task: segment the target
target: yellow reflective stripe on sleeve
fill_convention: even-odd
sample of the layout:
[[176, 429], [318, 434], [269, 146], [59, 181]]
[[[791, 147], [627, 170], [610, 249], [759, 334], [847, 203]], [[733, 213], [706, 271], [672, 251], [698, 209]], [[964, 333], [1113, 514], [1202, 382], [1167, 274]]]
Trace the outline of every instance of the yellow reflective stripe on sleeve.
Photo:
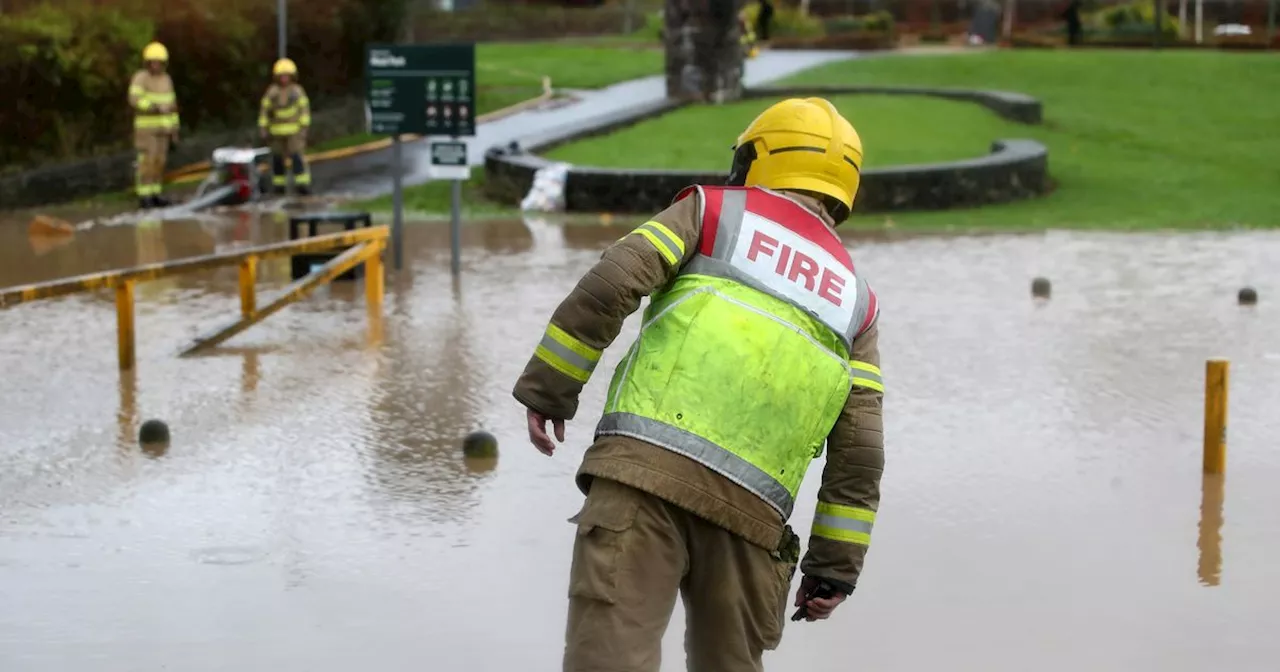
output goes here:
[[637, 228], [631, 233], [638, 233], [651, 242], [669, 265], [676, 266], [683, 257], [685, 249], [684, 242], [668, 228], [656, 221], [651, 220]]
[[817, 505], [811, 533], [815, 536], [838, 541], [867, 546], [870, 542], [870, 536], [877, 513], [869, 509], [836, 504], [819, 501]]
[[850, 362], [853, 375], [853, 384], [857, 386], [862, 387], [884, 393], [884, 388], [880, 369], [877, 367], [868, 363], [852, 360]]
[[535, 356], [562, 373], [581, 383], [587, 383], [601, 356], [601, 351], [590, 347], [573, 337], [556, 325], [549, 324], [542, 340], [536, 349]]

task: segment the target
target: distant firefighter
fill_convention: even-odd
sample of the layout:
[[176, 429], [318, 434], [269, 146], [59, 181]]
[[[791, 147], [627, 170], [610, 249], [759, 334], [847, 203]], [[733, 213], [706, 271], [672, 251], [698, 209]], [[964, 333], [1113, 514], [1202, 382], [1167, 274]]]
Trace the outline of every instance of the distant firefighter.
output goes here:
[[135, 188], [141, 208], [160, 207], [170, 203], [161, 196], [163, 177], [170, 143], [177, 143], [179, 131], [179, 115], [173, 83], [166, 69], [169, 58], [167, 47], [157, 42], [152, 42], [143, 49], [144, 68], [133, 75], [128, 89], [128, 101], [134, 112], [134, 142], [137, 155]]
[[[261, 137], [269, 140], [272, 154], [272, 183], [276, 194], [285, 194], [288, 184], [288, 173], [292, 172], [294, 187], [298, 194], [310, 194], [311, 179], [305, 157], [306, 137], [311, 122], [310, 105], [306, 92], [296, 81], [298, 71], [296, 64], [292, 60], [285, 58], [274, 63], [273, 75], [275, 79], [263, 95], [258, 123]], [[291, 167], [291, 171], [286, 171], [286, 159]]]

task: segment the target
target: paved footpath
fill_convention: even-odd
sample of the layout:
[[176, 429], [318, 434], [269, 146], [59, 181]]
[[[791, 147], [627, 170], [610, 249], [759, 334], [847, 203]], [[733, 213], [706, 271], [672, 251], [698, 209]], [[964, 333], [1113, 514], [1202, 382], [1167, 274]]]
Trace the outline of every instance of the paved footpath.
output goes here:
[[[484, 154], [490, 147], [564, 126], [575, 125], [594, 118], [615, 113], [632, 106], [656, 102], [665, 98], [665, 76], [657, 75], [620, 83], [603, 89], [574, 92], [578, 102], [550, 109], [524, 111], [496, 121], [479, 124], [476, 137], [469, 141], [468, 161], [471, 166], [482, 166]], [[758, 57], [747, 62], [744, 83], [748, 86], [755, 86], [789, 76], [803, 70], [827, 63], [866, 56], [855, 51], [764, 51]], [[337, 177], [325, 188], [329, 191], [373, 195], [382, 195], [391, 191], [389, 152], [379, 152], [377, 156], [351, 162], [352, 174]], [[424, 141], [416, 141], [403, 145], [405, 171], [404, 182], [406, 187], [427, 182], [428, 148]]]

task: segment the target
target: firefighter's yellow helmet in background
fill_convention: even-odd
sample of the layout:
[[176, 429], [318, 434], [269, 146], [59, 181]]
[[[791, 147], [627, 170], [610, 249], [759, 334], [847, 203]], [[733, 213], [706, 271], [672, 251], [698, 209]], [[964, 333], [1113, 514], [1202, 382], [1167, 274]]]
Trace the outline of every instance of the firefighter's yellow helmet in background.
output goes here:
[[843, 211], [830, 213], [838, 223], [847, 218], [860, 184], [860, 171], [863, 161], [863, 146], [858, 133], [827, 99], [819, 98], [791, 98], [771, 106], [754, 119], [738, 138], [729, 184], [740, 186], [758, 186], [779, 190], [801, 190], [824, 195], [843, 206]]
[[276, 61], [273, 67], [272, 72], [273, 76], [289, 75], [296, 76], [298, 71], [295, 62], [287, 58], [283, 58]]
[[170, 58], [166, 47], [162, 44], [158, 42], [151, 42], [145, 46], [142, 53], [144, 61], [156, 61], [167, 62]]

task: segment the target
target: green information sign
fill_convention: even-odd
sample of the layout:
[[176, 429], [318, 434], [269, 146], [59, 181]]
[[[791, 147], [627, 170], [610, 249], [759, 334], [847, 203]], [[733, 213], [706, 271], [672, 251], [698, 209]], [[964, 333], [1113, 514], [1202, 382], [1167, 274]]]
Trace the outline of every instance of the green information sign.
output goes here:
[[366, 52], [367, 105], [370, 113], [370, 133], [390, 135], [407, 134], [471, 137], [475, 135], [475, 44], [419, 44], [415, 45], [367, 45]]

